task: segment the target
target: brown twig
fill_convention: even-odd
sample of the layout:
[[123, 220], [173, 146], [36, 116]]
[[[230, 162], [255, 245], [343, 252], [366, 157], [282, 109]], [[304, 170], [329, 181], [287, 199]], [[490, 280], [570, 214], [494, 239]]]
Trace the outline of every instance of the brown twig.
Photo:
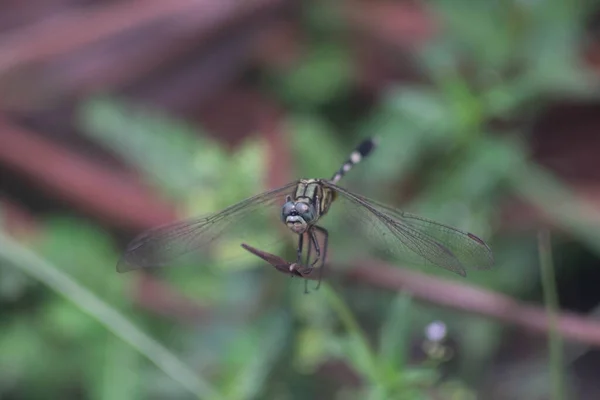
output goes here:
[[411, 49], [421, 46], [436, 35], [438, 29], [437, 23], [430, 12], [422, 5], [411, 2], [363, 2], [351, 1], [344, 3], [340, 10], [352, 30], [358, 31], [375, 39], [402, 49]]
[[[541, 333], [547, 333], [549, 329], [548, 316], [543, 308], [521, 302], [502, 294], [460, 283], [448, 281], [377, 262], [364, 262], [344, 272], [340, 278], [371, 285], [378, 288], [393, 291], [404, 291], [410, 293], [414, 298], [425, 302], [491, 318]], [[590, 345], [600, 347], [600, 321], [597, 322], [583, 316], [567, 312], [563, 312], [557, 315], [557, 329], [565, 339]], [[315, 269], [291, 263], [277, 256], [243, 244], [242, 247], [271, 264], [279, 272], [313, 280], [318, 279]], [[344, 269], [329, 268], [328, 271], [341, 271]]]
[[41, 138], [33, 133], [14, 125], [0, 117], [0, 165], [5, 165], [22, 176], [35, 182], [41, 189], [66, 202], [101, 218], [108, 220], [115, 226], [135, 230], [145, 229], [172, 221], [176, 218], [174, 207], [154, 199], [149, 190], [126, 175], [115, 172]]
[[[0, 90], [5, 94], [1, 101], [5, 108], [30, 111], [41, 106], [48, 107], [58, 100], [92, 93], [98, 90], [105, 91], [136, 85], [146, 89], [149, 75], [153, 74], [151, 81], [170, 96], [170, 101], [194, 103], [194, 92], [200, 92], [199, 97], [204, 98], [212, 91], [205, 87], [220, 87], [214, 81], [216, 76], [229, 81], [245, 67], [247, 54], [254, 51], [253, 36], [270, 25], [270, 20], [263, 21], [285, 6], [286, 0], [253, 0], [238, 2], [229, 0], [220, 2], [179, 0], [165, 8], [164, 3], [151, 1], [135, 2], [125, 8], [122, 3], [84, 8], [78, 12], [68, 11], [60, 15], [60, 19], [32, 23], [0, 41], [0, 48], [17, 54], [7, 61], [0, 54]], [[206, 47], [215, 41], [215, 36], [236, 31], [239, 37], [236, 43], [221, 43], [217, 46]], [[122, 12], [133, 14], [131, 18], [123, 19]], [[188, 94], [177, 97], [177, 93], [183, 90]], [[21, 40], [24, 35], [30, 36], [28, 41]], [[118, 14], [113, 18], [107, 18], [112, 13]], [[136, 6], [144, 11], [135, 12]]]
[[[492, 318], [506, 323], [516, 325], [540, 333], [547, 333], [549, 328], [546, 311], [541, 307], [518, 301], [508, 296], [485, 289], [475, 287], [462, 283], [446, 281], [433, 277], [380, 263], [372, 263], [368, 265], [364, 264], [349, 271], [346, 276], [352, 280], [369, 284], [384, 289], [396, 291], [403, 290], [412, 294], [415, 298], [426, 302]], [[567, 312], [563, 312], [558, 316], [557, 323], [558, 330], [566, 339], [600, 347], [600, 322], [596, 322], [583, 316]]]
[[36, 235], [37, 235], [39, 227], [38, 222], [19, 204], [4, 196], [0, 196], [0, 219], [4, 230], [12, 236], [23, 240], [27, 240]]
[[85, 46], [141, 25], [150, 23], [171, 16], [182, 15], [182, 13], [202, 13], [202, 7], [208, 6], [191, 0], [180, 0], [169, 2], [158, 0], [133, 1], [112, 3], [105, 5], [63, 12], [50, 18], [14, 31], [0, 40], [0, 75], [11, 69], [19, 67], [27, 63], [45, 61], [49, 59], [81, 48]]
[[[165, 18], [159, 26], [147, 26], [137, 30], [135, 38], [125, 45], [115, 37], [111, 42], [111, 51], [95, 51], [92, 63], [85, 61], [90, 58], [87, 53], [76, 63], [61, 65], [57, 73], [61, 73], [62, 81], [72, 82], [74, 74], [78, 76], [83, 87], [90, 91], [100, 88], [104, 90], [137, 82], [148, 84], [146, 77], [151, 73], [167, 65], [171, 65], [181, 62], [183, 58], [195, 53], [199, 56], [210, 56], [215, 50], [201, 51], [202, 47], [212, 41], [217, 33], [230, 32], [233, 28], [242, 32], [256, 29], [252, 26], [254, 21], [255, 7], [267, 11], [276, 9], [285, 3], [281, 0], [253, 0], [242, 2], [205, 2], [201, 12], [185, 12], [175, 17]], [[155, 37], [152, 41], [143, 40], [144, 34]], [[237, 70], [243, 68], [245, 64], [241, 63]], [[161, 35], [154, 35], [155, 31], [160, 31]], [[172, 74], [176, 76], [180, 71], [178, 70]], [[89, 66], [81, 69], [82, 64]], [[201, 73], [196, 69], [196, 76]], [[220, 49], [226, 45], [218, 45]], [[262, 23], [260, 29], [265, 29]], [[200, 91], [203, 87], [196, 87]], [[203, 6], [199, 1], [198, 6]], [[188, 69], [194, 67], [188, 65]]]

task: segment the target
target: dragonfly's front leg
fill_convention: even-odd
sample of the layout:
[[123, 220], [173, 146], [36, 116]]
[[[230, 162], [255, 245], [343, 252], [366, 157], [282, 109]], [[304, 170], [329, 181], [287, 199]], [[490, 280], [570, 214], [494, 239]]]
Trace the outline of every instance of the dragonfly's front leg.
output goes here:
[[303, 234], [299, 234], [298, 240], [297, 255], [296, 263], [300, 264], [302, 255], [303, 245], [303, 240], [304, 236]]
[[[296, 264], [300, 265], [302, 256], [303, 244], [304, 234], [299, 234], [298, 236], [298, 240], [297, 255]], [[291, 277], [295, 276], [294, 275], [292, 270], [290, 270]]]
[[308, 243], [308, 247], [307, 252], [305, 265], [308, 266], [310, 262], [310, 258], [312, 253], [312, 251], [314, 244], [312, 237], [309, 237]]
[[319, 274], [318, 283], [314, 290], [317, 290], [320, 286], [321, 282], [326, 260], [328, 245], [328, 235], [329, 237], [328, 231], [324, 228], [317, 226], [313, 227], [322, 233], [324, 238], [323, 241], [323, 256], [321, 260], [321, 264], [319, 268]]
[[[311, 252], [312, 254], [312, 249], [314, 245], [313, 235], [309, 233], [307, 234], [310, 235], [308, 242], [308, 246], [306, 260], [306, 265], [308, 266], [310, 262]], [[308, 280], [304, 278], [304, 287], [305, 285], [304, 292], [306, 294], [308, 294]], [[318, 249], [318, 242], [316, 248]], [[308, 232], [312, 232], [312, 228], [311, 230]]]
[[[314, 226], [310, 228], [308, 232], [310, 236], [309, 239], [310, 239], [309, 243], [314, 246], [316, 253], [316, 259], [309, 266], [314, 267], [318, 262], [321, 258], [321, 249], [318, 242], [315, 231], [317, 229], [322, 229], [322, 228], [315, 226]], [[311, 259], [307, 258], [306, 266], [307, 265], [308, 267], [310, 260]]]

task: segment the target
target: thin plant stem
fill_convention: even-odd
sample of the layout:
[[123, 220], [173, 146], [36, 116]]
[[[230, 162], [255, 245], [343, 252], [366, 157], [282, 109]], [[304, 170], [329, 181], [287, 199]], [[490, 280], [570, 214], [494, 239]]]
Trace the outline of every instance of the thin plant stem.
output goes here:
[[565, 392], [564, 390], [563, 357], [563, 339], [557, 327], [557, 317], [559, 306], [556, 284], [556, 279], [553, 264], [550, 235], [549, 231], [545, 229], [538, 232], [538, 244], [544, 300], [547, 312], [549, 327], [548, 334], [549, 340], [548, 344], [549, 348], [551, 376], [553, 389], [552, 394], [552, 399], [557, 400], [563, 400]]

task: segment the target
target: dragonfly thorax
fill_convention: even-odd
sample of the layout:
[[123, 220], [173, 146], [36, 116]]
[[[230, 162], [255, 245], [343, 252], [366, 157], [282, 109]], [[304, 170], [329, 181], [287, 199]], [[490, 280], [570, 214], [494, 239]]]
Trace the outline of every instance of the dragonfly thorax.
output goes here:
[[300, 234], [304, 233], [312, 223], [316, 222], [317, 215], [315, 207], [308, 198], [304, 199], [299, 199], [292, 201], [289, 197], [284, 205], [283, 204], [281, 217], [286, 226], [295, 233]]

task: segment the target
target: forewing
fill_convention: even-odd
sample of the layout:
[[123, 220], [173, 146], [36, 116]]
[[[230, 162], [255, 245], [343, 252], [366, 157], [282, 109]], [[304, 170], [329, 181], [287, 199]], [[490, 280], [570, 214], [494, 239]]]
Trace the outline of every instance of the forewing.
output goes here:
[[339, 193], [337, 202], [346, 204], [332, 205], [332, 209], [337, 206], [342, 209], [346, 219], [350, 218], [357, 224], [357, 229], [368, 230], [369, 241], [382, 251], [391, 253], [403, 260], [413, 263], [427, 265], [433, 265], [447, 269], [462, 276], [466, 275], [465, 269], [488, 269], [492, 267], [494, 262], [491, 250], [484, 241], [474, 235], [443, 224], [401, 211], [348, 191], [334, 184], [328, 182], [324, 184]]
[[277, 224], [283, 225], [279, 222], [280, 208], [283, 204], [285, 196], [291, 193], [298, 182], [292, 182], [280, 188], [254, 196], [231, 206], [217, 213], [193, 219], [185, 220], [161, 226], [144, 232], [134, 239], [127, 247], [117, 266], [119, 273], [135, 269], [161, 267], [175, 263], [185, 255], [189, 255], [198, 252], [210, 252], [211, 248], [224, 241], [238, 241], [229, 247], [233, 253], [244, 240], [258, 247], [262, 246], [268, 251], [272, 244], [281, 240], [276, 238], [278, 233], [284, 233], [277, 230]]

